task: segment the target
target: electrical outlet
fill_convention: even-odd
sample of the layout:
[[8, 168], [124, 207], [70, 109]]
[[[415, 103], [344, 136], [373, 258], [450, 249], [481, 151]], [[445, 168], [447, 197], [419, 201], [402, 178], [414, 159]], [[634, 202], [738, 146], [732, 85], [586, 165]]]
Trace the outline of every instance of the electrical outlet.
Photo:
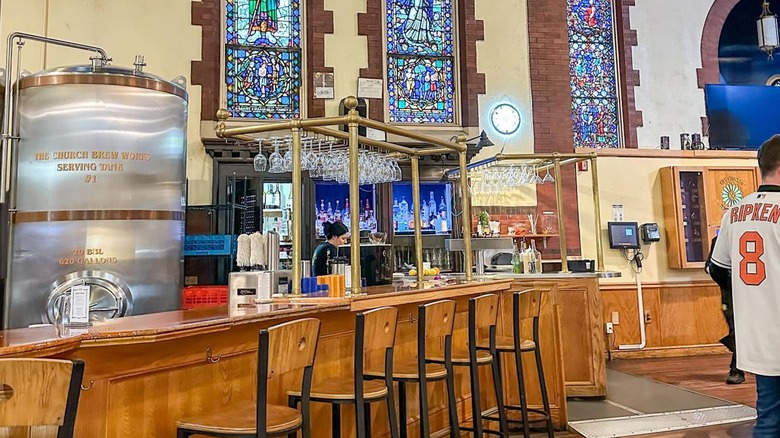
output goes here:
[[611, 322], [615, 325], [619, 325], [619, 312], [617, 311], [612, 311], [611, 314]]
[[645, 324], [649, 324], [653, 322], [652, 321], [651, 315], [648, 311], [648, 313], [645, 313]]
[[614, 332], [614, 326], [612, 322], [607, 322], [605, 325], [605, 330], [606, 334], [613, 334]]

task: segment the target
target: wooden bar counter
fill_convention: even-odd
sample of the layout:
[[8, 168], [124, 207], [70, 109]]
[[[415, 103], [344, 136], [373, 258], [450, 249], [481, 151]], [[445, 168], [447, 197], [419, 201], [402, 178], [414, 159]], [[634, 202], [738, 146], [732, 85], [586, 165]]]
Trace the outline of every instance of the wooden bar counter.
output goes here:
[[[544, 287], [553, 292], [546, 294], [542, 304], [541, 329], [541, 349], [555, 425], [563, 430], [567, 423], [562, 338], [561, 295], [555, 286], [558, 280], [482, 279], [470, 281], [452, 279], [445, 282], [384, 286], [364, 289], [364, 295], [339, 299], [300, 298], [231, 311], [227, 308], [181, 311], [129, 317], [97, 324], [81, 333], [72, 330], [59, 335], [52, 326], [0, 331], [0, 357], [53, 357], [85, 360], [86, 367], [76, 427], [76, 437], [175, 437], [175, 420], [205, 412], [228, 410], [239, 404], [252, 403], [255, 395], [256, 355], [259, 329], [302, 317], [316, 317], [322, 321], [314, 374], [315, 380], [351, 374], [355, 312], [383, 306], [396, 306], [399, 310], [395, 355], [415, 355], [417, 305], [440, 299], [454, 299], [457, 304], [453, 345], [466, 345], [467, 299], [486, 293], [501, 294], [501, 305], [499, 335], [511, 332], [511, 291], [530, 286]], [[443, 382], [437, 382], [430, 389], [430, 410], [432, 430], [444, 430], [447, 426], [446, 394]], [[460, 421], [470, 418], [470, 391], [466, 369], [458, 369], [455, 383]], [[524, 362], [530, 405], [539, 407], [541, 403], [533, 358], [529, 355]], [[330, 412], [327, 406], [313, 403], [313, 436], [329, 435]], [[372, 409], [373, 436], [388, 436], [386, 413], [381, 404]], [[514, 372], [509, 360], [504, 360], [505, 392], [511, 404], [518, 401]], [[286, 404], [285, 375], [268, 381], [272, 402]], [[481, 377], [484, 409], [495, 406], [489, 367], [484, 367]], [[409, 436], [418, 436], [416, 387], [412, 384], [409, 396]], [[353, 436], [353, 410], [342, 409], [343, 436]], [[524, 337], [531, 337], [531, 326], [523, 328]]]

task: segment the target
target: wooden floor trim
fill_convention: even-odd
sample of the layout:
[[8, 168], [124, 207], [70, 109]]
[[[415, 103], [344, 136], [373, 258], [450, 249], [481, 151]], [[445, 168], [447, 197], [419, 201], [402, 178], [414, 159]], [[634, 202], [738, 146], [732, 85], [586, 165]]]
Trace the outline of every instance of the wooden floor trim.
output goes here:
[[695, 356], [718, 355], [729, 354], [728, 350], [721, 344], [708, 344], [706, 345], [667, 347], [661, 347], [645, 348], [641, 350], [614, 350], [610, 353], [613, 359], [634, 359], [665, 358]]

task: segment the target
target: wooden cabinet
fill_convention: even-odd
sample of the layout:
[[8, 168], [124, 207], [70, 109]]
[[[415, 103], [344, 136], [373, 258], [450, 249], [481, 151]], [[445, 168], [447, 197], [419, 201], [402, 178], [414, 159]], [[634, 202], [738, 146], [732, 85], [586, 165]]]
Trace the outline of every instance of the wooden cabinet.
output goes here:
[[662, 189], [667, 256], [669, 267], [678, 269], [693, 268], [703, 268], [709, 253], [710, 241], [715, 237], [720, 226], [723, 213], [727, 208], [740, 202], [744, 197], [757, 189], [760, 179], [757, 167], [735, 167], [731, 168], [711, 167], [667, 167], [660, 170]]

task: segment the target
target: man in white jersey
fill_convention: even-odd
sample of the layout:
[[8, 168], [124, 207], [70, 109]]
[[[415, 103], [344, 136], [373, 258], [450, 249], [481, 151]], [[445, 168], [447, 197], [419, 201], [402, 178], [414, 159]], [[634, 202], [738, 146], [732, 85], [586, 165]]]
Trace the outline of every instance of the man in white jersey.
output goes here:
[[732, 286], [738, 369], [756, 374], [758, 419], [754, 431], [755, 438], [780, 438], [780, 222], [780, 135], [776, 135], [761, 146], [758, 152], [758, 162], [763, 182], [757, 192], [745, 197], [739, 204], [728, 209], [723, 218], [719, 235], [711, 257], [710, 276], [722, 287]]

